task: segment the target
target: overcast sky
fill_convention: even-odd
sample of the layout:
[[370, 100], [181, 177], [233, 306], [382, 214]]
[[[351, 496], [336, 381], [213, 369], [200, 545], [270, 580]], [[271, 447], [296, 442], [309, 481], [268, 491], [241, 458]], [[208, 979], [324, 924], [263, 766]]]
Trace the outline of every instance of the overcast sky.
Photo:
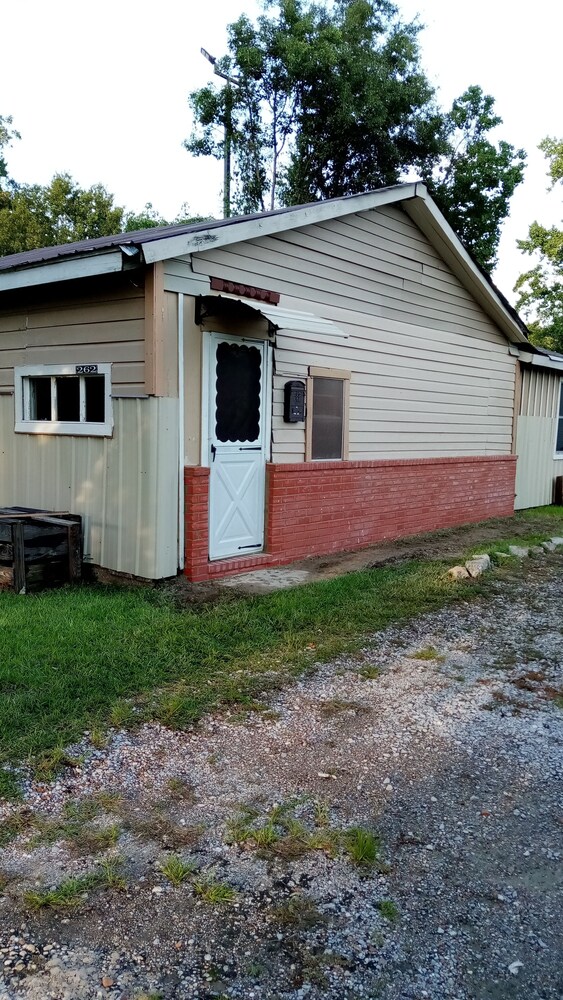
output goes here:
[[[47, 183], [55, 172], [69, 171], [83, 187], [100, 181], [129, 209], [140, 210], [148, 200], [166, 217], [173, 218], [185, 201], [193, 212], [220, 216], [221, 167], [215, 161], [191, 158], [181, 145], [191, 129], [186, 95], [208, 81], [210, 68], [199, 52], [201, 45], [217, 56], [226, 50], [225, 25], [244, 11], [253, 17], [259, 8], [255, 0], [182, 0], [161, 0], [158, 4], [127, 0], [97, 0], [96, 4], [64, 0], [18, 0], [2, 10], [2, 55], [0, 61], [0, 114], [11, 115], [23, 138], [8, 153], [9, 174], [19, 181]], [[534, 217], [547, 224], [561, 223], [562, 201], [560, 193], [547, 194], [546, 163], [536, 147], [546, 134], [562, 137], [560, 48], [563, 25], [563, 4], [558, 0], [538, 0], [521, 8], [508, 0], [474, 0], [468, 5], [450, 0], [401, 0], [398, 5], [407, 20], [419, 14], [422, 24], [421, 45], [424, 68], [437, 88], [444, 107], [474, 82], [496, 98], [496, 109], [505, 121], [498, 135], [529, 153], [526, 180], [513, 198], [511, 218], [505, 225], [496, 282], [511, 299], [513, 282], [529, 262], [516, 251], [515, 239], [525, 236]]]

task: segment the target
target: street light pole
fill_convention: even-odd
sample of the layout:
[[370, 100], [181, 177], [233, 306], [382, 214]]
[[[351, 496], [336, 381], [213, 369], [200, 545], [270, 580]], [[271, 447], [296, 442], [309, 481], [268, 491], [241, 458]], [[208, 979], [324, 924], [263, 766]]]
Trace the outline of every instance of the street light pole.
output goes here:
[[201, 54], [212, 64], [215, 74], [226, 81], [225, 94], [224, 143], [224, 179], [223, 208], [224, 218], [230, 218], [231, 149], [232, 135], [232, 120], [233, 98], [232, 86], [239, 86], [239, 78], [230, 76], [220, 71], [216, 65], [217, 60], [202, 47]]

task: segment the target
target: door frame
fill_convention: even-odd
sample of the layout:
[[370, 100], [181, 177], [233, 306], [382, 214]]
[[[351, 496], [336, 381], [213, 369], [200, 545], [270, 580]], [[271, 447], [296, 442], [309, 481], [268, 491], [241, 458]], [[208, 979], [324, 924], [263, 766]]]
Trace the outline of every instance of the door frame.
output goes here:
[[[264, 447], [264, 525], [262, 549], [255, 553], [259, 554], [264, 550], [266, 539], [266, 524], [265, 517], [266, 495], [265, 485], [266, 463], [271, 460], [272, 442], [273, 354], [273, 342], [266, 336], [243, 336], [210, 329], [202, 333], [201, 412], [201, 438], [200, 465], [211, 470], [210, 451], [210, 374], [212, 349], [218, 336], [229, 342], [238, 343], [260, 343], [265, 345], [264, 360], [264, 391], [263, 395], [264, 417], [263, 435]], [[231, 556], [218, 558], [237, 558], [236, 554]], [[209, 539], [208, 541], [208, 559], [209, 557]]]

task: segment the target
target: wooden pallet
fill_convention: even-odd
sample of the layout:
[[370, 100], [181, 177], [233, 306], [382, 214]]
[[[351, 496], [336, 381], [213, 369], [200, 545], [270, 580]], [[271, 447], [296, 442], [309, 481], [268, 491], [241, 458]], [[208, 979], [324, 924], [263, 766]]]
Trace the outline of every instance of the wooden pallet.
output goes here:
[[33, 508], [12, 507], [0, 509], [0, 589], [11, 589], [20, 595], [35, 590], [80, 581], [82, 574], [82, 520], [80, 516], [64, 512], [54, 512]]

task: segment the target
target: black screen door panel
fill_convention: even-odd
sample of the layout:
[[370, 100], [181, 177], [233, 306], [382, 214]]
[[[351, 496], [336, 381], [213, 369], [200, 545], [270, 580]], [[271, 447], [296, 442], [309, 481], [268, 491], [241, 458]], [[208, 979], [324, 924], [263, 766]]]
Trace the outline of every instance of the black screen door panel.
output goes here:
[[262, 353], [255, 347], [246, 345], [223, 342], [217, 346], [216, 361], [215, 436], [219, 442], [250, 442], [257, 441], [260, 433], [261, 371]]

